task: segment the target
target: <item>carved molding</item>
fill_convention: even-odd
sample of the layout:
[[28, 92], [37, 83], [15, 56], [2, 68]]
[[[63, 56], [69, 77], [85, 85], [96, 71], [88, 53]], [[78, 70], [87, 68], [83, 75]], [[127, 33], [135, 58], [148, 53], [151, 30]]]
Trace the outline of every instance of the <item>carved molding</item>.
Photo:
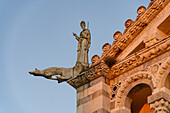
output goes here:
[[156, 87], [160, 85], [156, 84], [161, 81], [159, 80], [158, 82], [157, 80], [159, 73], [158, 75], [159, 71], [164, 64], [164, 63], [168, 61], [166, 60], [170, 58], [170, 57], [168, 57], [164, 59], [155, 63], [155, 64], [149, 66], [143, 71], [146, 71], [151, 74], [152, 74], [152, 79], [154, 86], [155, 89], [159, 87]]
[[161, 84], [163, 77], [168, 69], [170, 68], [170, 57], [168, 57], [166, 61], [164, 62], [166, 63], [163, 63], [159, 70], [157, 75], [156, 78], [156, 88], [161, 88]]
[[[163, 73], [161, 72], [165, 73], [165, 72], [170, 66], [170, 57], [169, 57], [167, 58], [166, 58], [150, 66], [143, 71], [145, 72], [140, 72], [137, 74], [130, 76], [124, 80], [120, 81], [119, 81], [116, 83], [112, 84], [110, 88], [111, 92], [111, 101], [112, 99], [116, 98], [116, 107], [121, 107], [122, 103], [120, 103], [125, 101], [121, 100], [124, 96], [123, 96], [125, 92], [125, 91], [128, 87], [129, 85], [134, 86], [133, 83], [134, 82], [139, 81], [137, 80], [142, 80], [146, 79], [150, 80], [153, 85], [154, 90], [155, 88], [159, 88], [161, 87], [160, 85], [161, 81], [162, 83], [163, 75], [159, 75], [160, 72]], [[117, 87], [117, 90], [113, 91], [114, 87]], [[116, 96], [113, 98], [112, 95]], [[119, 83], [121, 83], [120, 87], [119, 84]], [[164, 71], [161, 71], [162, 70]]]
[[110, 72], [110, 79], [111, 79], [119, 75], [125, 73], [123, 72], [129, 71], [129, 70], [134, 68], [135, 67], [140, 65], [164, 53], [165, 53], [165, 52], [170, 50], [170, 36], [168, 37], [164, 40], [161, 41], [154, 45], [149, 47], [150, 48], [146, 48], [139, 52], [130, 56], [128, 57], [130, 58], [127, 58], [111, 67]]

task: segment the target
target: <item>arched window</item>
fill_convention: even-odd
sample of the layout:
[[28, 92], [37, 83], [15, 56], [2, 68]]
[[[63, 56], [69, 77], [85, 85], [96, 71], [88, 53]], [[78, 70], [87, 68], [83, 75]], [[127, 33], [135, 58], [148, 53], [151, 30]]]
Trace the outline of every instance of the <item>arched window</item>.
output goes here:
[[132, 101], [131, 102], [131, 113], [154, 113], [154, 111], [152, 110], [150, 110], [150, 108], [148, 104], [147, 103], [147, 97], [152, 94], [152, 91], [149, 85], [145, 84], [139, 84], [137, 85], [131, 89], [129, 93], [128, 94], [128, 99], [129, 97]]

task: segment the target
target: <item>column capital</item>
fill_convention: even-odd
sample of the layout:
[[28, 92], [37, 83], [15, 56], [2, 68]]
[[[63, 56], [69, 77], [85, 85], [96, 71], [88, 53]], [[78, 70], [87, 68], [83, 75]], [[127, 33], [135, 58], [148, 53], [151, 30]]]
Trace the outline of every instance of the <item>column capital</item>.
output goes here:
[[150, 103], [150, 108], [153, 109], [154, 109], [155, 113], [169, 113], [170, 109], [170, 102], [169, 102], [162, 98], [161, 100], [158, 100], [151, 104]]
[[150, 104], [150, 108], [153, 109], [154, 109], [155, 113], [169, 113], [170, 111], [170, 95], [162, 91], [160, 92], [159, 92], [155, 94], [148, 97], [148, 103]]

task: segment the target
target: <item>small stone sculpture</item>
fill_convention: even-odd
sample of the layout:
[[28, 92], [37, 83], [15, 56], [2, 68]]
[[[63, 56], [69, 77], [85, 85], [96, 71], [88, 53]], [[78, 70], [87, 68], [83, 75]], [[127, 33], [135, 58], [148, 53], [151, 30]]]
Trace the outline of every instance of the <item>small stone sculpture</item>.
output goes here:
[[92, 64], [91, 67], [95, 65], [94, 64], [101, 58], [97, 55], [94, 55], [91, 59]]
[[[84, 71], [89, 67], [88, 58], [88, 53], [91, 42], [91, 37], [90, 32], [89, 30], [85, 28], [85, 23], [83, 20], [80, 24], [82, 29], [84, 30], [80, 33], [80, 37], [78, 37], [74, 32], [73, 34], [76, 38], [78, 41], [77, 59], [76, 65], [72, 68], [53, 67], [42, 70], [38, 70], [37, 67], [34, 71], [30, 71], [29, 73], [34, 75], [35, 76], [40, 76], [44, 77], [48, 79], [54, 80], [58, 80], [59, 83], [65, 81], [66, 81], [71, 78], [74, 77], [75, 77], [80, 74], [80, 73]], [[55, 75], [61, 75], [59, 76], [52, 77]]]
[[133, 20], [132, 19], [128, 19], [125, 23], [125, 25], [126, 29], [124, 30], [123, 34], [127, 32], [128, 28], [133, 24]]
[[137, 21], [142, 15], [146, 10], [147, 9], [143, 6], [140, 6], [137, 10], [138, 15], [135, 21]]
[[123, 34], [119, 31], [116, 31], [113, 36], [113, 37], [115, 40], [119, 39], [122, 35]]
[[103, 57], [106, 52], [110, 49], [111, 45], [109, 43], [105, 43], [102, 48], [103, 52], [101, 57]]

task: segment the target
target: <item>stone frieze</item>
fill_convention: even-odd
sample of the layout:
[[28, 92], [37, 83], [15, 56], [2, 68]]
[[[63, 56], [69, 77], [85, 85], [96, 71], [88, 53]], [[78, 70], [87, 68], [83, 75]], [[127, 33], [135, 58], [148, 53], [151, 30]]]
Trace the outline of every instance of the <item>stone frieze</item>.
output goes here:
[[164, 53], [165, 53], [165, 52], [170, 50], [170, 36], [165, 39], [159, 42], [154, 45], [149, 47], [142, 50], [137, 53], [130, 56], [124, 60], [120, 62], [117, 64], [116, 64], [110, 68], [110, 75], [109, 73], [110, 77], [109, 78], [111, 79], [125, 72], [131, 70], [129, 69], [133, 69], [133, 68], [142, 64]]
[[74, 87], [77, 88], [84, 84], [88, 83], [88, 82], [93, 80], [101, 76], [105, 76], [108, 79], [112, 79], [120, 75], [121, 74], [125, 73], [125, 72], [130, 70], [158, 56], [170, 50], [170, 36], [158, 42], [153, 45], [148, 47], [148, 48], [143, 49], [135, 54], [133, 54], [120, 62], [119, 62], [111, 67], [108, 67], [104, 62], [98, 63], [100, 64], [95, 65], [79, 75], [77, 77], [69, 79], [67, 82]]

